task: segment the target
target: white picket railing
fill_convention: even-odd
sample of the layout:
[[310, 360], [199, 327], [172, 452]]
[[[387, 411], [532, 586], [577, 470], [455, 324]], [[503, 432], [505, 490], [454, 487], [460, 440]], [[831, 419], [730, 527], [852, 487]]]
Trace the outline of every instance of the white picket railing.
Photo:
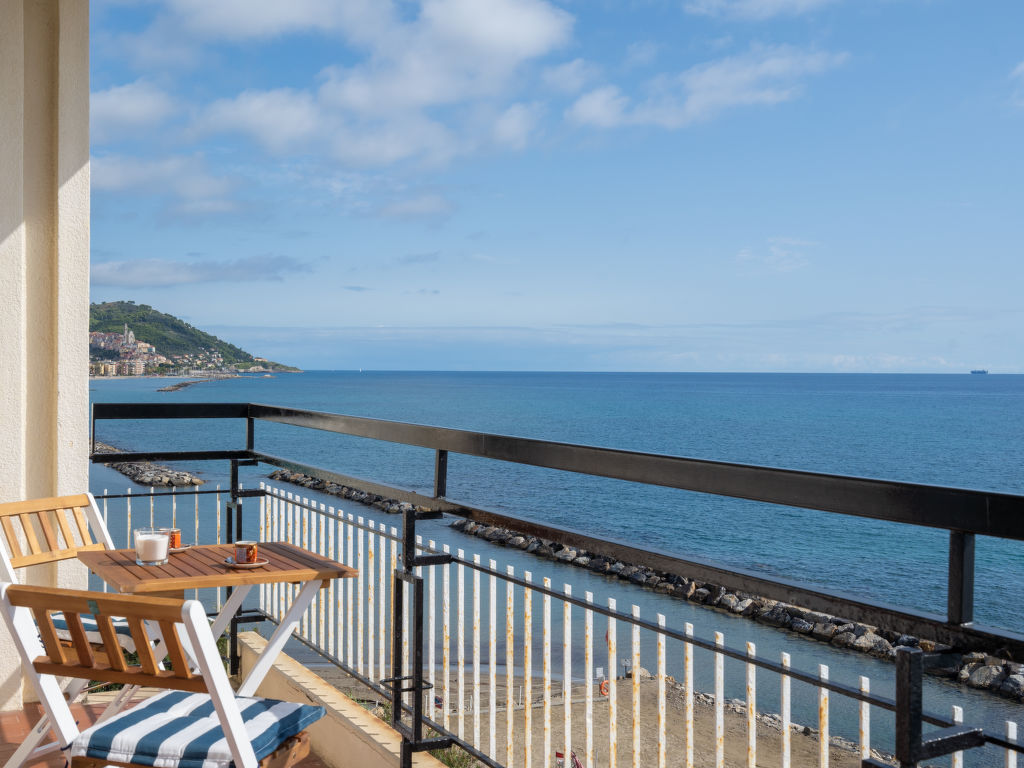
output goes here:
[[[642, 620], [639, 606], [632, 605], [628, 614], [619, 613], [614, 597], [606, 600], [607, 610], [599, 609], [591, 592], [576, 600], [568, 583], [558, 593], [548, 577], [538, 587], [530, 571], [517, 575], [511, 565], [503, 573], [494, 559], [485, 568], [478, 553], [468, 560], [461, 549], [452, 563], [417, 569], [425, 579], [426, 677], [431, 686], [424, 708], [436, 722], [499, 764], [513, 768], [554, 768], [557, 753], [577, 756], [585, 767], [696, 766], [696, 742], [708, 744], [716, 768], [728, 764], [755, 766], [766, 748], [758, 741], [771, 729], [758, 719], [756, 648], [746, 642], [745, 697], [741, 707], [725, 699], [725, 653], [711, 651], [713, 696], [697, 693], [694, 670], [695, 650], [693, 625], [686, 623], [680, 635], [666, 627], [665, 615], [656, 614], [653, 624]], [[259, 533], [261, 540], [292, 542], [359, 569], [357, 578], [334, 582], [317, 594], [296, 632], [310, 645], [376, 684], [390, 674], [392, 573], [398, 562], [398, 529], [261, 483]], [[788, 768], [794, 764], [791, 677], [779, 674], [777, 757], [770, 762]], [[817, 766], [828, 768], [830, 755], [830, 690], [823, 684], [817, 688]], [[273, 619], [283, 618], [296, 592], [294, 584], [261, 585], [258, 604]], [[871, 706], [860, 701], [857, 711], [857, 760], [871, 755]], [[726, 704], [745, 730], [745, 757], [726, 754]], [[682, 676], [676, 715], [669, 716], [670, 663]], [[627, 646], [621, 658], [629, 661], [631, 675], [616, 677], [620, 656], [618, 627], [623, 621], [628, 625]], [[553, 613], [561, 616], [561, 669], [555, 670]], [[220, 544], [222, 498], [214, 493], [217, 517], [214, 536]], [[604, 619], [605, 642], [595, 644], [595, 614]], [[654, 672], [648, 685], [641, 678], [642, 661], [653, 659]], [[132, 511], [130, 494], [124, 505], [125, 530], [130, 541]], [[448, 545], [417, 541], [422, 552], [449, 551]], [[1017, 744], [1017, 723], [1005, 722], [1006, 742]], [[1017, 766], [1016, 752], [1007, 748], [1001, 762], [1007, 768]], [[199, 499], [194, 496], [194, 531], [199, 541]], [[830, 669], [820, 664], [817, 679], [827, 685]], [[713, 647], [725, 650], [724, 634], [715, 631]], [[672, 657], [669, 640], [682, 637], [681, 649]], [[540, 641], [533, 620], [539, 591]], [[790, 655], [782, 652], [779, 670], [791, 669]], [[860, 692], [870, 694], [870, 680], [860, 677]], [[179, 521], [176, 500], [171, 500], [172, 525]], [[954, 706], [952, 721], [963, 722], [963, 709]], [[594, 672], [603, 658], [607, 666], [603, 678]], [[697, 698], [710, 713], [698, 718]], [[109, 520], [108, 500], [102, 499], [101, 512]], [[409, 627], [407, 594], [402, 622]], [[410, 650], [406, 641], [401, 650], [407, 665]], [[573, 719], [578, 707], [582, 707], [582, 724]], [[960, 754], [953, 757], [952, 766], [964, 765]], [[497, 611], [504, 604], [504, 627]]]

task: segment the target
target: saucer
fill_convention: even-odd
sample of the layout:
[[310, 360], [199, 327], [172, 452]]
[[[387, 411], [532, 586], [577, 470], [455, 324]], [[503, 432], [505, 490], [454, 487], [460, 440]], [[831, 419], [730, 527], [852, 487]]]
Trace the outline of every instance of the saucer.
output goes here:
[[175, 554], [179, 553], [184, 552], [191, 548], [193, 545], [189, 544], [181, 547], [175, 548], [169, 548], [167, 552]]
[[265, 559], [259, 559], [252, 563], [239, 563], [235, 561], [233, 557], [229, 557], [224, 560], [224, 562], [227, 566], [234, 569], [252, 569], [265, 566], [269, 564], [269, 560]]

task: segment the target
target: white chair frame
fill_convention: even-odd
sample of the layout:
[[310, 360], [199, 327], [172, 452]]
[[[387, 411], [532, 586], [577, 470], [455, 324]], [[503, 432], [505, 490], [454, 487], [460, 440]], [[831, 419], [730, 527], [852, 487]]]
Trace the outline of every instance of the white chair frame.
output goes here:
[[[19, 583], [18, 572], [33, 565], [52, 563], [75, 558], [80, 551], [115, 548], [92, 492], [74, 495], [44, 498], [0, 504], [0, 580]], [[5, 764], [3, 768], [19, 768], [26, 763], [58, 750], [57, 742], [38, 747], [50, 731], [49, 717], [43, 715]], [[121, 710], [134, 693], [135, 687], [125, 686], [102, 714], [101, 719], [109, 718]], [[89, 681], [73, 679], [67, 682], [65, 693], [72, 702], [81, 697]]]
[[[81, 733], [56, 678], [67, 676], [153, 687], [209, 693], [236, 767], [288, 766], [308, 754], [308, 742], [303, 731], [261, 762], [257, 760], [203, 608], [199, 601], [144, 597], [6, 584], [0, 584], [0, 609], [14, 637], [26, 671], [37, 692], [61, 744], [66, 747]], [[140, 657], [140, 666], [128, 667], [119, 652], [110, 617], [123, 616], [129, 621]], [[87, 612], [96, 616], [105, 639], [106, 658], [94, 653], [86, 637], [78, 615]], [[62, 611], [74, 636], [70, 650], [58, 642], [49, 612]], [[71, 761], [73, 768], [103, 765], [128, 765], [75, 756]], [[173, 670], [161, 669], [154, 654], [164, 648], [172, 661]], [[163, 636], [158, 648], [154, 648], [151, 628], [159, 626]]]

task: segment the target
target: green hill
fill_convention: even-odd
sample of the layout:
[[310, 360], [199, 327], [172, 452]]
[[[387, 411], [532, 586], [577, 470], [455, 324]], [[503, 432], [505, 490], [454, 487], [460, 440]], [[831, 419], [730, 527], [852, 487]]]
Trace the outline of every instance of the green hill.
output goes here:
[[[162, 313], [145, 304], [136, 304], [130, 301], [95, 303], [90, 305], [90, 331], [111, 333], [123, 331], [125, 324], [134, 332], [136, 339], [153, 345], [159, 353], [169, 357], [177, 355], [197, 354], [214, 352], [220, 354], [225, 366], [244, 370], [257, 363], [252, 355], [238, 347], [200, 330], [172, 315]], [[269, 369], [294, 371], [298, 369], [276, 363], [258, 363]]]

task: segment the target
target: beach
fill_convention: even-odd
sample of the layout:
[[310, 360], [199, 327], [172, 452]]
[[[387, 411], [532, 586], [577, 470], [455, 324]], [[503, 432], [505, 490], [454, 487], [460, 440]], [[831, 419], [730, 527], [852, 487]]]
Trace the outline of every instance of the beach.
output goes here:
[[[523, 765], [527, 746], [526, 707], [519, 703], [523, 679], [516, 678], [512, 724], [512, 756], [507, 755], [506, 685], [500, 681], [495, 690], [497, 705], [494, 712], [495, 758], [506, 765]], [[685, 692], [680, 685], [670, 682], [666, 685], [665, 740], [666, 766], [686, 766]], [[658, 766], [658, 680], [648, 679], [640, 681], [640, 766]], [[694, 764], [713, 765], [715, 761], [715, 708], [711, 696], [696, 692], [693, 704]], [[747, 765], [747, 715], [737, 701], [726, 701], [723, 715], [725, 765], [729, 768], [741, 768]], [[617, 765], [631, 765], [633, 752], [633, 696], [631, 679], [619, 679], [616, 687]], [[449, 729], [488, 753], [491, 728], [488, 683], [481, 680], [479, 738], [475, 738], [473, 711], [464, 712], [461, 730], [458, 713], [450, 712]], [[782, 741], [781, 721], [775, 716], [758, 713], [756, 765], [768, 768], [781, 765]], [[592, 712], [593, 766], [609, 766], [609, 700], [600, 694], [595, 683]], [[570, 708], [572, 749], [585, 768], [591, 768], [586, 757], [586, 698], [583, 684], [574, 684]], [[790, 750], [792, 766], [818, 764], [820, 742], [816, 731], [803, 726], [791, 726]], [[529, 738], [533, 765], [540, 768], [544, 747], [544, 706], [540, 680], [533, 678]], [[550, 714], [551, 765], [554, 766], [554, 753], [564, 751], [564, 711], [560, 682], [552, 683]], [[315, 671], [331, 684], [372, 708], [377, 695], [337, 669], [317, 667]], [[841, 768], [858, 768], [861, 762], [853, 746], [833, 741], [829, 749], [829, 766]], [[451, 692], [457, 691], [457, 680], [451, 679]], [[440, 719], [442, 711], [435, 709], [432, 717]], [[467, 686], [467, 711], [471, 708]], [[887, 759], [885, 755], [873, 753], [876, 758]]]

